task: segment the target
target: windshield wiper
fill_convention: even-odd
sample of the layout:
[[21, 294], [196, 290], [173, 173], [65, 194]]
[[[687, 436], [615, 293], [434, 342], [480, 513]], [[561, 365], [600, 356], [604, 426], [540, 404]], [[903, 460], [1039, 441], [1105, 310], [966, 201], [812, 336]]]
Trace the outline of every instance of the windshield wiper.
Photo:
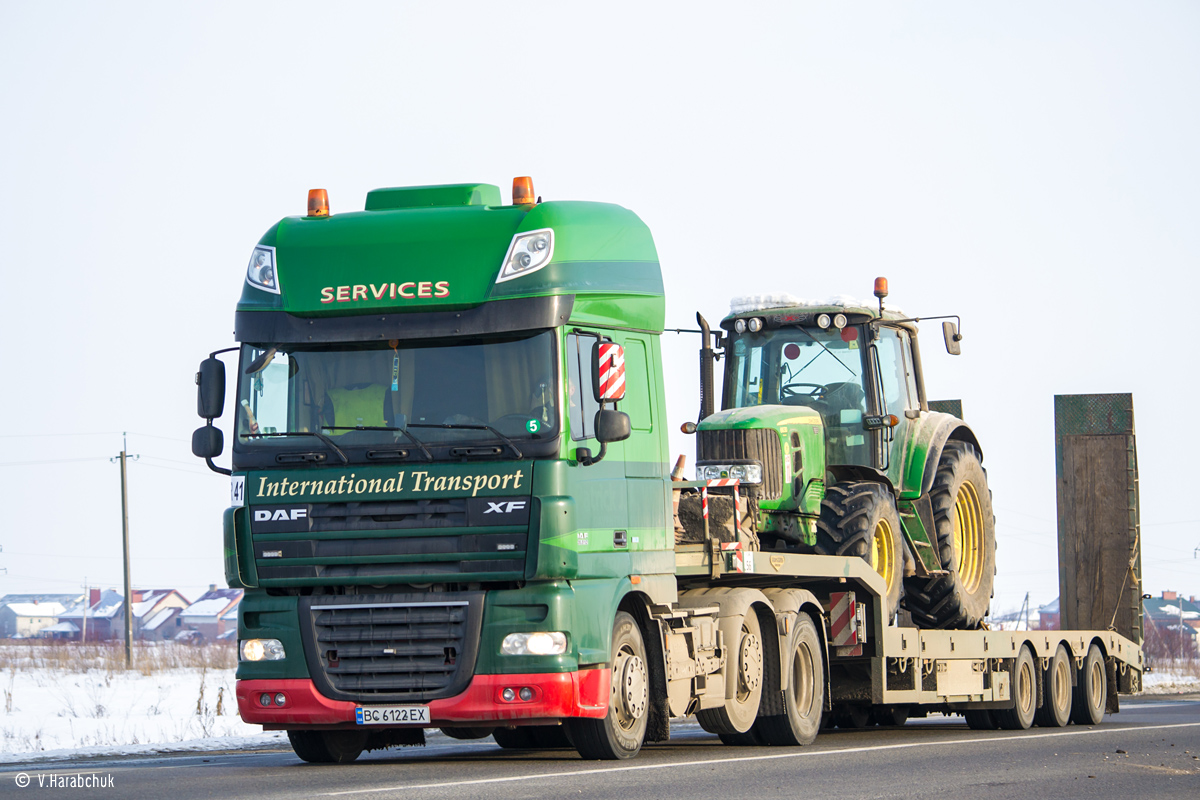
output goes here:
[[250, 434], [241, 434], [241, 438], [246, 439], [264, 437], [309, 436], [318, 438], [332, 449], [339, 457], [343, 464], [349, 464], [348, 459], [342, 450], [336, 445], [332, 439], [323, 433], [307, 431], [286, 431], [284, 432], [256, 433]]
[[[821, 342], [817, 339], [802, 326], [798, 328], [806, 335], [821, 347], [824, 352], [828, 353], [841, 365], [856, 378], [858, 377], [856, 373]], [[819, 357], [820, 352], [796, 373], [797, 375]]]
[[328, 430], [353, 430], [374, 431], [397, 432], [402, 433], [420, 449], [427, 461], [434, 461], [432, 454], [425, 445], [405, 428], [385, 426], [355, 426], [351, 427], [343, 426], [324, 426]]
[[500, 432], [495, 428], [486, 424], [446, 423], [438, 424], [427, 424], [409, 423], [409, 427], [414, 427], [440, 429], [453, 429], [486, 430], [492, 433], [513, 451], [517, 459], [523, 459], [523, 454], [513, 441]]

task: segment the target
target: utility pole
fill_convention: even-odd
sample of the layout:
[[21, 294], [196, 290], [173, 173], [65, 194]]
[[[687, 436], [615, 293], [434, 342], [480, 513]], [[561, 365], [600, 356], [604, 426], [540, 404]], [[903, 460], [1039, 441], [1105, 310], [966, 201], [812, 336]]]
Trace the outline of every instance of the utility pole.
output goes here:
[[90, 587], [86, 575], [85, 578], [83, 604], [82, 632], [81, 635], [81, 645], [86, 645], [87, 625], [87, 614], [90, 604]]
[[132, 669], [133, 664], [132, 627], [132, 600], [131, 579], [127, 479], [127, 461], [132, 457], [135, 461], [139, 456], [128, 456], [126, 434], [123, 432], [123, 448], [115, 460], [119, 460], [120, 468], [123, 556], [124, 570], [124, 616], [126, 669]]

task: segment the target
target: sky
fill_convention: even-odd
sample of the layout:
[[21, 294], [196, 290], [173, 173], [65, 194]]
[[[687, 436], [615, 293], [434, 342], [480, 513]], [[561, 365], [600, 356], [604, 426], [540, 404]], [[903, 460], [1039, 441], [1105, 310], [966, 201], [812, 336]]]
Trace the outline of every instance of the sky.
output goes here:
[[[513, 175], [531, 175], [544, 198], [616, 202], [637, 212], [653, 231], [667, 289], [667, 326], [692, 327], [696, 310], [716, 324], [733, 296], [778, 290], [817, 300], [837, 293], [869, 297], [875, 276], [890, 278], [890, 304], [914, 315], [961, 314], [963, 355], [946, 355], [935, 324], [926, 325], [923, 351], [929, 396], [958, 399], [982, 444], [997, 516], [998, 568], [993, 612], [1048, 603], [1058, 595], [1053, 410], [1054, 394], [1133, 392], [1137, 428], [1145, 592], [1200, 594], [1200, 513], [1191, 503], [1187, 402], [1199, 385], [1187, 349], [1200, 205], [1200, 7], [1188, 2], [798, 3], [264, 3], [0, 3], [0, 299], [0, 418], [9, 421], [0, 437], [0, 592], [65, 592], [122, 582], [119, 469], [109, 460], [128, 444], [132, 574], [135, 587], [176, 587], [192, 598], [223, 579], [220, 524], [229, 484], [190, 455], [197, 363], [211, 351], [232, 345], [233, 315], [252, 245], [280, 217], [304, 213], [308, 188], [326, 187], [334, 213], [361, 209], [368, 190], [383, 186], [489, 181], [508, 193]], [[696, 336], [664, 336], [670, 428], [697, 414]], [[694, 455], [694, 440], [674, 433], [671, 451]]]

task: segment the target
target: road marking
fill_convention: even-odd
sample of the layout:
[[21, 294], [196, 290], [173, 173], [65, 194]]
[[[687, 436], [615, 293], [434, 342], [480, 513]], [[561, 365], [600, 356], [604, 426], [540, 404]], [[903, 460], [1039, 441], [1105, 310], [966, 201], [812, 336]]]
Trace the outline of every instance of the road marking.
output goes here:
[[1200, 727], [1200, 722], [1163, 725], [1146, 725], [1122, 727], [1111, 726], [1045, 733], [954, 739], [937, 742], [928, 741], [815, 751], [807, 749], [797, 752], [735, 758], [721, 758], [548, 773], [436, 783], [399, 785], [379, 788], [348, 790], [318, 795], [328, 797], [431, 788], [445, 788], [561, 778], [572, 778], [580, 776], [710, 765], [727, 765], [732, 763], [765, 761], [827, 755], [859, 753], [920, 747], [927, 748], [942, 745], [960, 746], [964, 744], [997, 742], [1107, 733], [1123, 733], [1139, 730], [1165, 730], [1177, 728]]

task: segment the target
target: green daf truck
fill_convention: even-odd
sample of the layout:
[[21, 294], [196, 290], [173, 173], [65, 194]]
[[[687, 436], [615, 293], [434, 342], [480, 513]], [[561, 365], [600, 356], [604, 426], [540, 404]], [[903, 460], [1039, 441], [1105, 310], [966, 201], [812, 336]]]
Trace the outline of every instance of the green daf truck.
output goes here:
[[[299, 758], [316, 762], [351, 762], [365, 750], [423, 742], [428, 727], [458, 738], [492, 737], [503, 747], [574, 746], [585, 759], [623, 759], [670, 735], [671, 720], [692, 715], [729, 745], [806, 745], [827, 724], [858, 726], [936, 711], [963, 713], [972, 727], [1091, 724], [1116, 707], [1117, 692], [1139, 688], [1142, 663], [1139, 645], [1112, 632], [1003, 632], [984, 627], [994, 570], [995, 534], [980, 444], [961, 418], [932, 410], [923, 390], [916, 321], [885, 307], [886, 282], [876, 282], [876, 302], [805, 303], [787, 296], [740, 297], [715, 334], [700, 316], [701, 413], [682, 427], [697, 440], [696, 481], [671, 473], [663, 373], [664, 285], [652, 234], [633, 211], [603, 203], [542, 201], [523, 177], [506, 205], [497, 186], [480, 184], [388, 188], [369, 192], [364, 211], [331, 214], [324, 190], [310, 192], [308, 214], [281, 220], [254, 247], [235, 317], [236, 347], [212, 353], [197, 372], [198, 412], [208, 422], [193, 435], [193, 452], [232, 481], [223, 527], [226, 581], [246, 590], [239, 612], [238, 705], [243, 720], [286, 732]], [[235, 372], [230, 468], [221, 467], [227, 351]], [[946, 322], [945, 346], [957, 353], [958, 327]], [[724, 367], [718, 410], [713, 364]]]

